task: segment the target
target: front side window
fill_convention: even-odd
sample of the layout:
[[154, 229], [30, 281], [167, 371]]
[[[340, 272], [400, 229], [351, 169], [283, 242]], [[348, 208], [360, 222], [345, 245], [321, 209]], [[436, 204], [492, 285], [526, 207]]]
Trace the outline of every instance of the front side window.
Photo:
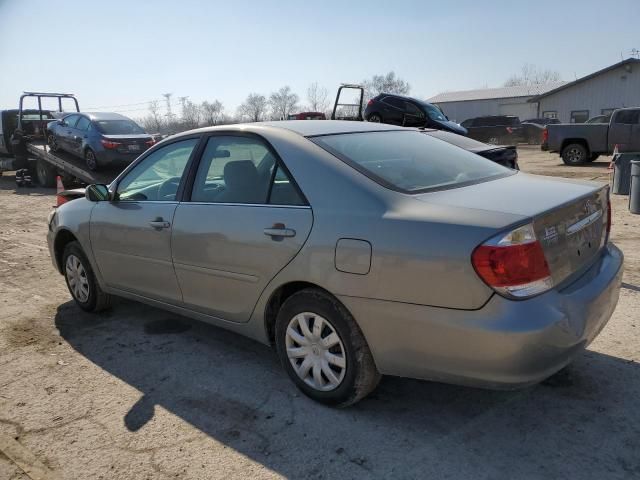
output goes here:
[[431, 104], [425, 103], [423, 105], [429, 118], [435, 121], [447, 121], [447, 119], [440, 109]]
[[189, 159], [199, 139], [195, 138], [176, 142], [158, 149], [146, 157], [129, 172], [118, 184], [116, 198], [122, 201], [175, 201], [179, 184]]
[[573, 123], [585, 123], [589, 118], [589, 111], [587, 110], [580, 110], [578, 111], [572, 111], [571, 113], [570, 122]]
[[265, 143], [256, 137], [226, 136], [210, 136], [200, 162], [194, 183], [191, 199], [192, 202], [254, 204], [304, 205], [303, 200], [287, 174], [278, 164], [277, 159]]
[[431, 190], [453, 188], [509, 175], [515, 173], [508, 169], [446, 142], [420, 132], [396, 130], [389, 131], [330, 135], [312, 138], [314, 142], [368, 177], [385, 187], [407, 193], [420, 193]]
[[69, 115], [63, 119], [65, 126], [72, 128], [74, 128], [76, 124], [80, 117], [79, 115]]

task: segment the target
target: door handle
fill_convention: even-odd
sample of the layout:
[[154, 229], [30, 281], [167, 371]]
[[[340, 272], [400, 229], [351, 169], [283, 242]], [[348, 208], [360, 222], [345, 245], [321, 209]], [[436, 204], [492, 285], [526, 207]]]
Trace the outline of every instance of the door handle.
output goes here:
[[169, 228], [170, 226], [170, 222], [166, 221], [165, 221], [160, 218], [153, 221], [150, 221], [149, 224], [152, 228], [160, 230], [160, 229]]
[[273, 225], [273, 227], [264, 229], [264, 234], [268, 236], [275, 237], [293, 237], [297, 234], [295, 230], [286, 228], [284, 224], [280, 223], [277, 223]]

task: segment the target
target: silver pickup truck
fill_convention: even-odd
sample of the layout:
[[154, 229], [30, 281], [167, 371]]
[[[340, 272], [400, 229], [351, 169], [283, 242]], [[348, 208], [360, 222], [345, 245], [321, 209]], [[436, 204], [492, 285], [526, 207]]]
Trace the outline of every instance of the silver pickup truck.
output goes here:
[[609, 124], [553, 124], [547, 125], [547, 149], [551, 152], [558, 152], [566, 165], [578, 165], [594, 161], [601, 154], [607, 155], [612, 153], [617, 144], [619, 152], [640, 152], [640, 107], [619, 109], [613, 113]]

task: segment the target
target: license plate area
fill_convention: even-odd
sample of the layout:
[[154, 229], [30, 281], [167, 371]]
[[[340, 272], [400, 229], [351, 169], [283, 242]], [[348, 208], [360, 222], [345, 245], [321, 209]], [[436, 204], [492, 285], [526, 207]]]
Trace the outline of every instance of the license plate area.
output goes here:
[[127, 147], [128, 151], [133, 152], [137, 152], [141, 150], [140, 145], [134, 144], [129, 144], [131, 145], [127, 145]]

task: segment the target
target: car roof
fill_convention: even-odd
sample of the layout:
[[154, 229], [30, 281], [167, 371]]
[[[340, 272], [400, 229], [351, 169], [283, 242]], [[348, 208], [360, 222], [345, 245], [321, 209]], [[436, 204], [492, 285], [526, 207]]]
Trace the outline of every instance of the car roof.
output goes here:
[[117, 113], [107, 112], [69, 112], [69, 115], [75, 114], [79, 114], [88, 117], [91, 121], [110, 120], [130, 120], [129, 118], [123, 115]]

